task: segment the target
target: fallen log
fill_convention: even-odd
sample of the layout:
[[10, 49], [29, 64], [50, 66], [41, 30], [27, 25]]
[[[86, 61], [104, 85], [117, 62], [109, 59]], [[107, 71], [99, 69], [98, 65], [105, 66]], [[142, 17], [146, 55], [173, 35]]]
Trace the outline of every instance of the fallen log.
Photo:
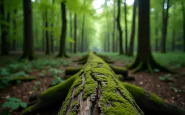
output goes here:
[[185, 115], [185, 110], [175, 106], [167, 104], [160, 98], [152, 94], [147, 93], [141, 88], [119, 81], [114, 71], [110, 68], [108, 64], [95, 54], [91, 52], [88, 56], [87, 62], [78, 73], [74, 75], [62, 83], [47, 90], [40, 95], [37, 103], [25, 109], [22, 113], [22, 115], [33, 115], [37, 114], [41, 111], [47, 111], [47, 109], [51, 109], [51, 107], [62, 106], [57, 114], [60, 115], [116, 115], [142, 115], [146, 114], [151, 115], [155, 114], [160, 115], [168, 114], [169, 115]]

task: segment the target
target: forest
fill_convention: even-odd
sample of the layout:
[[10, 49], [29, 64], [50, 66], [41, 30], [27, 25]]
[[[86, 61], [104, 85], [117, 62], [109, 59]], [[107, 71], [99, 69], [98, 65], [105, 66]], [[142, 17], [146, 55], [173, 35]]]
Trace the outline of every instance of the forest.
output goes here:
[[0, 0], [0, 115], [145, 115], [185, 115], [185, 16], [185, 0]]

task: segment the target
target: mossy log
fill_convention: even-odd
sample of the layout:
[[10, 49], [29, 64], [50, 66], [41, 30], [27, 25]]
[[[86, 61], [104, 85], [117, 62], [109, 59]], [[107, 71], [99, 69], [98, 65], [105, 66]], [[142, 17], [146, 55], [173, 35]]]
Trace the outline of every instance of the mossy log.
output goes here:
[[[108, 64], [104, 62], [101, 58], [92, 53], [89, 53], [87, 62], [78, 73], [73, 76], [62, 83], [49, 89], [42, 93], [39, 97], [39, 101], [34, 105], [25, 109], [22, 113], [22, 115], [33, 115], [38, 113], [42, 110], [46, 111], [49, 108], [54, 107], [61, 104], [62, 106], [59, 111], [58, 115], [117, 115], [138, 115], [151, 114], [155, 113], [155, 110], [160, 109], [157, 107], [161, 107], [162, 111], [171, 111], [171, 106], [165, 106], [168, 105], [155, 95], [147, 96], [144, 91], [140, 88], [120, 82], [117, 78], [115, 72], [110, 68]], [[185, 110], [175, 107], [176, 113], [174, 114], [169, 113], [168, 115], [185, 115]], [[162, 115], [166, 112], [162, 112], [157, 115]], [[151, 103], [151, 107], [146, 105]]]

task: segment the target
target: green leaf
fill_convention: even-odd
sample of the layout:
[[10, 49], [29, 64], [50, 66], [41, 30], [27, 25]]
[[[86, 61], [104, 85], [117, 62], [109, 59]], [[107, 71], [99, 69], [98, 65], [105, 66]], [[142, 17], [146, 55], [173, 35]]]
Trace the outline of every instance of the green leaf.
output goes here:
[[13, 97], [9, 97], [11, 98], [6, 99], [10, 101], [15, 101], [20, 102], [21, 100], [17, 98]]
[[40, 81], [37, 81], [33, 83], [36, 85], [40, 85]]
[[6, 102], [2, 105], [2, 108], [6, 108], [11, 106], [13, 104], [11, 103], [15, 103], [11, 101], [8, 101]]
[[28, 107], [27, 106], [27, 103], [23, 102], [20, 102], [20, 106], [24, 108]]
[[157, 73], [157, 72], [161, 72], [159, 71], [161, 70], [157, 69], [152, 70]]
[[162, 81], [164, 81], [166, 79], [163, 77], [158, 78]]
[[13, 110], [17, 109], [19, 107], [19, 103], [12, 103], [11, 108]]

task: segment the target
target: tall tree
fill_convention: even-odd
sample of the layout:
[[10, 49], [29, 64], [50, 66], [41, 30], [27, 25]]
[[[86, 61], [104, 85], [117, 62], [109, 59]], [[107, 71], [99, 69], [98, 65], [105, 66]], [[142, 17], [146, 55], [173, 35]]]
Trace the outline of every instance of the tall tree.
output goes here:
[[173, 9], [173, 24], [172, 35], [171, 46], [172, 44], [171, 49], [173, 52], [175, 49], [175, 44], [176, 30], [176, 24], [174, 22], [176, 22], [176, 5], [174, 3]]
[[181, 4], [182, 6], [183, 19], [183, 36], [184, 44], [184, 48], [183, 49], [185, 53], [185, 4], [182, 0]]
[[113, 27], [112, 40], [112, 51], [115, 52], [116, 50], [115, 44], [115, 40], [116, 26], [116, 5], [115, 0], [113, 2]]
[[66, 43], [65, 44], [66, 40], [67, 25], [66, 12], [66, 8], [65, 1], [62, 1], [61, 6], [62, 24], [61, 34], [60, 41], [60, 45], [58, 57], [63, 57], [61, 58], [68, 57], [66, 53], [66, 49], [65, 45]]
[[17, 26], [16, 23], [17, 9], [15, 9], [13, 10], [14, 14], [13, 17], [14, 15], [13, 20], [13, 32], [15, 39], [14, 37], [13, 42], [12, 47], [15, 52], [16, 48], [16, 30]]
[[128, 42], [128, 35], [127, 22], [127, 7], [126, 0], [124, 2], [124, 12], [125, 16], [124, 14], [125, 27], [125, 54], [128, 55], [128, 48], [127, 50], [128, 44], [127, 46]]
[[74, 53], [77, 53], [77, 14], [75, 14], [74, 17]]
[[[50, 41], [51, 49], [51, 53], [54, 53], [54, 41], [53, 30], [50, 34]], [[51, 12], [52, 17], [54, 17], [54, 9], [52, 9]], [[51, 28], [53, 28], [54, 24], [55, 23], [51, 22]], [[52, 5], [56, 4], [55, 3], [55, 0], [52, 0]]]
[[137, 1], [139, 0], [134, 0], [134, 2], [133, 6], [134, 4], [133, 9], [132, 23], [132, 28], [131, 33], [130, 44], [128, 54], [128, 56], [133, 56], [134, 45], [135, 31], [135, 25], [136, 19], [136, 15]]
[[50, 54], [49, 39], [49, 32], [47, 28], [49, 27], [48, 18], [48, 12], [46, 8], [45, 10], [45, 24], [46, 32], [45, 30], [46, 43], [46, 50], [45, 54], [48, 55]]
[[32, 4], [31, 0], [23, 0], [24, 14], [24, 39], [23, 50], [23, 54], [21, 58], [19, 59], [23, 59], [28, 58], [29, 60], [33, 60], [33, 36], [32, 21], [32, 7], [31, 3]]
[[159, 37], [158, 39], [159, 34], [158, 23], [158, 12], [156, 12], [155, 15], [155, 20], [156, 24], [155, 29], [155, 51], [158, 51], [158, 41]]
[[169, 13], [168, 15], [170, 5], [169, 1], [170, 3], [170, 0], [165, 1], [167, 0], [163, 0], [162, 9], [162, 24], [163, 22], [162, 27], [162, 32], [161, 47], [161, 53], [165, 53], [166, 51], [166, 41], [167, 31], [168, 21], [168, 17]]
[[[0, 17], [1, 19], [0, 20], [4, 23], [0, 23], [1, 25], [1, 54], [4, 55], [8, 55], [9, 53], [8, 36], [8, 32], [9, 30], [8, 29], [8, 25], [6, 23], [8, 19], [6, 20], [5, 7], [4, 8], [5, 4], [4, 6], [4, 0], [1, 0], [0, 3]], [[9, 18], [8, 17], [10, 14], [11, 13], [6, 14], [8, 15], [7, 18]]]
[[[73, 36], [72, 35], [72, 29], [73, 31], [72, 22], [72, 12], [70, 12], [70, 34], [71, 40]], [[73, 53], [72, 47], [73, 43], [70, 42], [70, 52]]]
[[[81, 52], [83, 52], [84, 42], [84, 35], [85, 37], [84, 33], [85, 34], [84, 30], [85, 32], [84, 26], [85, 28], [85, 14], [83, 14], [82, 21], [82, 29], [81, 33], [82, 31], [81, 36]], [[84, 0], [84, 3], [83, 4], [85, 5], [86, 0]]]
[[153, 69], [160, 69], [164, 71], [168, 71], [168, 70], [157, 63], [156, 62], [153, 58], [151, 53], [150, 40], [150, 0], [140, 0], [138, 1], [139, 7], [139, 22], [138, 33], [139, 31], [138, 38], [138, 45], [137, 56], [134, 63], [130, 66], [127, 68], [132, 69], [134, 69], [133, 72], [137, 72], [142, 70], [149, 69], [149, 71], [153, 73]]
[[118, 8], [117, 21], [117, 25], [119, 33], [119, 54], [122, 55], [123, 55], [123, 49], [122, 36], [122, 30], [120, 22], [120, 7], [121, 5], [120, 0], [118, 0], [118, 4], [117, 2], [118, 7], [116, 8]]

